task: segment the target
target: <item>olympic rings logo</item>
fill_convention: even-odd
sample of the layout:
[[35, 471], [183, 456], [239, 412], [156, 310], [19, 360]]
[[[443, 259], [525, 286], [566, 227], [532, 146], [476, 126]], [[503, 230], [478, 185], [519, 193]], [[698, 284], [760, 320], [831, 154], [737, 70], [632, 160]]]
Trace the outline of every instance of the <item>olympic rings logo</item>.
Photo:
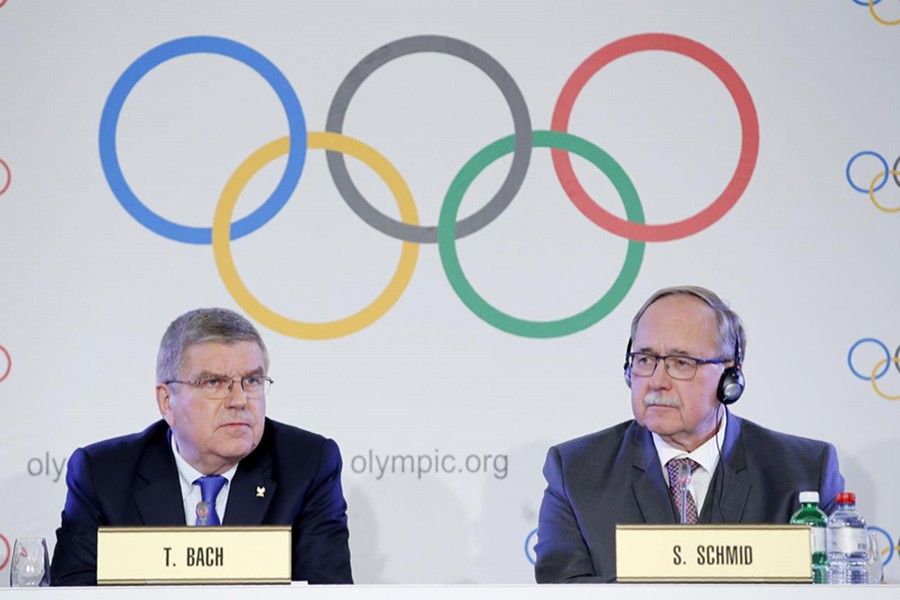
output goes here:
[[894, 542], [890, 534], [886, 530], [879, 527], [869, 525], [868, 530], [876, 532], [885, 538], [887, 543], [880, 545], [881, 549], [882, 561], [883, 566], [887, 566], [895, 555], [895, 551], [900, 551], [900, 542], [895, 546]]
[[875, 9], [875, 5], [879, 4], [882, 0], [852, 0], [855, 4], [868, 7], [869, 12], [873, 18], [882, 25], [891, 26], [900, 24], [900, 19], [894, 20], [893, 21], [885, 19], [877, 14]]
[[[889, 396], [880, 389], [875, 381], [886, 375], [892, 363], [900, 373], [900, 345], [892, 356], [887, 346], [882, 341], [875, 338], [862, 338], [853, 344], [849, 349], [847, 359], [849, 367], [854, 376], [864, 381], [870, 381], [873, 388], [878, 395], [887, 400], [900, 400], [900, 395], [894, 396]], [[854, 367], [853, 360], [854, 351], [860, 346], [868, 343], [875, 344], [881, 348], [884, 353], [885, 357], [875, 362], [870, 372], [868, 371], [861, 373]]]
[[[476, 316], [497, 329], [523, 337], [548, 338], [577, 333], [604, 318], [622, 301], [637, 278], [647, 241], [671, 241], [698, 233], [724, 216], [743, 194], [755, 168], [759, 144], [759, 128], [755, 105], [741, 77], [721, 56], [694, 40], [669, 34], [644, 34], [623, 38], [596, 51], [579, 66], [565, 84], [554, 109], [550, 130], [533, 130], [526, 102], [513, 78], [492, 56], [463, 40], [426, 34], [395, 40], [367, 55], [351, 70], [339, 86], [328, 111], [325, 132], [308, 132], [302, 107], [288, 80], [267, 58], [243, 44], [223, 38], [199, 36], [177, 39], [154, 47], [129, 66], [114, 85], [104, 105], [99, 130], [100, 161], [111, 190], [124, 209], [143, 226], [168, 239], [191, 244], [210, 244], [221, 279], [236, 302], [252, 317], [269, 328], [292, 337], [321, 340], [348, 335], [374, 323], [392, 308], [411, 280], [421, 243], [437, 243], [443, 269], [455, 293]], [[629, 54], [653, 50], [677, 53], [699, 62], [720, 79], [737, 107], [743, 140], [734, 173], [723, 191], [709, 206], [685, 220], [667, 224], [646, 224], [638, 192], [620, 165], [600, 147], [568, 131], [569, 117], [580, 92], [593, 75], [610, 63]], [[289, 135], [271, 142], [251, 153], [229, 178], [216, 205], [211, 228], [187, 226], [167, 220], [146, 207], [131, 190], [120, 168], [115, 142], [118, 120], [125, 100], [141, 78], [165, 61], [193, 53], [210, 53], [237, 60], [258, 73], [276, 93], [286, 115]], [[554, 169], [567, 196], [586, 217], [600, 227], [629, 241], [621, 272], [603, 297], [581, 312], [557, 321], [531, 321], [514, 317], [490, 305], [473, 288], [460, 267], [455, 240], [478, 231], [497, 218], [512, 201], [522, 185], [535, 147], [550, 149]], [[325, 323], [310, 323], [285, 317], [264, 306], [243, 283], [235, 267], [229, 243], [255, 231], [272, 219], [289, 200], [301, 176], [308, 148], [326, 150], [327, 164], [334, 184], [348, 206], [371, 227], [402, 242], [401, 256], [391, 281], [371, 304], [349, 317]], [[487, 145], [462, 166], [451, 183], [442, 204], [437, 226], [420, 226], [415, 201], [403, 178], [388, 160], [372, 147], [344, 133], [344, 119], [351, 99], [368, 76], [390, 61], [417, 53], [441, 53], [466, 61], [486, 74], [500, 90], [513, 118], [513, 134]], [[583, 157], [610, 178], [624, 205], [626, 220], [603, 210], [580, 184], [571, 166], [570, 152]], [[374, 171], [386, 183], [399, 208], [399, 222], [374, 208], [355, 187], [346, 167], [344, 155], [354, 156]], [[490, 202], [467, 218], [457, 221], [460, 203], [472, 181], [490, 164], [511, 153], [510, 171]], [[254, 212], [235, 222], [231, 221], [238, 196], [250, 180], [263, 166], [286, 154], [285, 171], [273, 192]]]
[[[876, 152], [867, 150], [859, 152], [850, 158], [845, 169], [845, 175], [848, 182], [851, 187], [858, 192], [868, 194], [871, 201], [880, 211], [887, 213], [893, 213], [900, 212], [900, 205], [893, 208], [888, 208], [879, 203], [875, 197], [875, 192], [880, 190], [887, 184], [889, 177], [892, 177], [895, 184], [900, 188], [900, 157], [899, 155], [892, 168], [888, 168], [888, 163], [882, 155]], [[876, 172], [873, 178], [861, 186], [854, 181], [851, 175], [851, 170], [855, 162], [863, 156], [871, 156], [876, 158], [881, 163], [882, 169]]]
[[5, 177], [6, 181], [0, 188], [0, 195], [4, 194], [8, 189], [11, 185], [12, 177], [11, 171], [8, 165], [4, 160], [0, 159], [0, 165], [5, 173]]

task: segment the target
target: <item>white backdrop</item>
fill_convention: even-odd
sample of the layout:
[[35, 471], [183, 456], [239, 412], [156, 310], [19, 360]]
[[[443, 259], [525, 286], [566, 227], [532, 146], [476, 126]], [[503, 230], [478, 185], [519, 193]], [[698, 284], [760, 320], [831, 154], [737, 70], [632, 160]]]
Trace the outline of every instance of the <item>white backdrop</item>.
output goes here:
[[[65, 496], [64, 461], [77, 446], [143, 428], [158, 417], [153, 394], [156, 349], [171, 319], [196, 306], [223, 306], [242, 311], [258, 324], [273, 357], [269, 416], [333, 437], [343, 451], [355, 579], [362, 583], [530, 582], [544, 456], [549, 445], [628, 419], [631, 413], [621, 370], [631, 316], [651, 292], [683, 282], [709, 287], [731, 302], [748, 326], [747, 390], [734, 412], [777, 429], [833, 442], [861, 511], [882, 533], [889, 581], [900, 581], [894, 547], [900, 534], [895, 461], [900, 364], [872, 370], [900, 346], [896, 258], [900, 245], [900, 183], [881, 177], [871, 198], [862, 192], [900, 156], [899, 81], [892, 66], [900, 46], [900, 4], [881, 0], [870, 8], [852, 0], [789, 2], [633, 1], [235, 2], [0, 1], [0, 442], [0, 576], [6, 581], [9, 542], [22, 535], [53, 537]], [[633, 35], [639, 44], [675, 39], [673, 51], [631, 49], [596, 72], [576, 97], [567, 130], [608, 152], [634, 183], [647, 224], [681, 222], [703, 211], [727, 188], [748, 135], [759, 143], [734, 206], [707, 227], [682, 226], [672, 240], [647, 242], [641, 264], [632, 263], [606, 315], [567, 335], [543, 339], [504, 331], [473, 313], [455, 292], [436, 243], [406, 244], [418, 254], [410, 282], [383, 317], [340, 337], [314, 340], [287, 334], [231, 294], [210, 244], [174, 241], [126, 212], [101, 160], [101, 147], [116, 158], [137, 202], [171, 223], [209, 229], [228, 178], [259, 148], [302, 126], [322, 133], [337, 88], [362, 59], [381, 46], [423, 35], [452, 38], [464, 57], [433, 51], [411, 53], [376, 68], [347, 103], [342, 132], [385, 156], [408, 187], [421, 224], [436, 226], [451, 182], [466, 162], [493, 141], [511, 135], [525, 107], [534, 131], [549, 130], [559, 94], [576, 68], [596, 51]], [[629, 241], [582, 216], [560, 185], [548, 148], [534, 148], [521, 189], [497, 218], [457, 243], [460, 264], [474, 291], [499, 310], [526, 321], [556, 321], [582, 311], [605, 295], [623, 268]], [[275, 218], [230, 245], [238, 275], [262, 305], [292, 320], [311, 322], [339, 321], [370, 304], [393, 278], [403, 244], [350, 211], [330, 173], [323, 150], [309, 147], [297, 186]], [[99, 131], [115, 85], [139, 57], [185, 37], [182, 54], [147, 68], [122, 98], [113, 136], [104, 142]], [[748, 91], [759, 125], [742, 132], [737, 106], [717, 73], [682, 52], [699, 45], [734, 71]], [[254, 214], [276, 188], [289, 160], [283, 154], [259, 170], [237, 200], [236, 218]], [[507, 154], [483, 170], [464, 194], [460, 215], [478, 213], [498, 190], [514, 160]], [[624, 219], [624, 203], [603, 171], [576, 155], [575, 175], [599, 206]], [[360, 160], [348, 159], [350, 177], [376, 211], [401, 219], [389, 187]], [[223, 49], [245, 46], [255, 65], [272, 64], [285, 80], [275, 87], [249, 65], [218, 53], [202, 53], [199, 35], [220, 38]], [[512, 111], [493, 79], [470, 62], [486, 55], [501, 66], [525, 101]], [[281, 105], [292, 89], [303, 116]]]

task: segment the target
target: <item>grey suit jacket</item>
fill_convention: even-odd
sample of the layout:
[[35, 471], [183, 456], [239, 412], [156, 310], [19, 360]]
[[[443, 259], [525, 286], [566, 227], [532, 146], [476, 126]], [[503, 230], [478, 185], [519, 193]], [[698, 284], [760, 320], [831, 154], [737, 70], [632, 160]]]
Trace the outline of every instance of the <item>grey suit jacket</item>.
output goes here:
[[[544, 468], [547, 485], [540, 511], [535, 571], [537, 583], [615, 581], [615, 524], [673, 524], [677, 522], [675, 506], [668, 491], [650, 431], [633, 421], [627, 422], [550, 448]], [[785, 524], [799, 507], [798, 495], [801, 490], [819, 491], [822, 509], [830, 513], [835, 505], [835, 497], [844, 487], [835, 449], [830, 444], [776, 432], [729, 414], [722, 456], [713, 476], [699, 518], [700, 523]]]
[[[223, 525], [290, 525], [292, 529], [292, 579], [320, 583], [352, 583], [345, 502], [340, 481], [341, 459], [336, 442], [313, 433], [266, 419], [263, 436], [257, 448], [241, 461], [231, 483]], [[68, 493], [51, 566], [51, 585], [96, 585], [96, 538], [98, 526], [185, 526], [185, 516], [178, 472], [168, 439], [168, 425], [161, 420], [139, 433], [104, 441], [76, 450], [69, 461], [66, 478]], [[263, 495], [257, 493], [257, 487], [266, 488]]]

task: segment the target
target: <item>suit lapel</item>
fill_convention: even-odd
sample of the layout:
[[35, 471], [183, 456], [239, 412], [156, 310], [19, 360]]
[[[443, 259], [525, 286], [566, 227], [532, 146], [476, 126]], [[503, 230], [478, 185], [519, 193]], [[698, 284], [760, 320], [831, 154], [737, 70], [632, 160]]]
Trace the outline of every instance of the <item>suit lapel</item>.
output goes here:
[[[257, 525], [264, 524], [264, 518], [277, 488], [277, 484], [271, 476], [272, 464], [272, 454], [270, 438], [265, 433], [263, 439], [253, 453], [241, 461], [231, 483], [223, 525]], [[272, 428], [266, 427], [267, 432]]]
[[168, 427], [163, 423], [160, 431], [149, 443], [138, 467], [138, 481], [135, 486], [134, 497], [141, 523], [150, 526], [184, 525], [184, 510], [178, 472], [167, 438]]
[[751, 488], [741, 432], [741, 420], [728, 412], [727, 416], [728, 420], [722, 458], [720, 459], [721, 467], [717, 468], [699, 520], [703, 523], [741, 523], [748, 496]]
[[645, 523], [654, 524], [675, 524], [675, 516], [670, 497], [663, 478], [658, 456], [650, 432], [644, 428], [635, 424], [630, 432], [630, 444], [633, 449], [633, 456], [632, 465], [634, 476], [632, 484], [632, 490], [637, 504]]

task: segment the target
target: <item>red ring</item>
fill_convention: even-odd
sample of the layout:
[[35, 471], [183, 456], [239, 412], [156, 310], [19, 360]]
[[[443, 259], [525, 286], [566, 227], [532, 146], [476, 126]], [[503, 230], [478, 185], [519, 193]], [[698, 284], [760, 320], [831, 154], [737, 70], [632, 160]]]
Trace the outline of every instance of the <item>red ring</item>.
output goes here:
[[11, 368], [11, 358], [7, 350], [2, 346], [0, 346], [0, 350], [6, 357], [8, 365], [6, 370], [0, 378], [0, 382], [4, 381], [8, 376], [10, 372]]
[[[9, 167], [6, 162], [0, 159], [0, 165], [6, 170], [7, 176], [7, 181], [4, 187], [0, 189], [0, 195], [6, 192], [9, 187], [11, 183], [11, 171]], [[2, 7], [2, 3], [6, 0], [0, 0], [0, 7]]]
[[7, 555], [4, 561], [0, 565], [0, 570], [6, 567], [10, 560], [11, 556], [11, 547], [6, 537], [0, 532], [0, 540], [2, 540], [6, 547]]
[[736, 203], [746, 188], [754, 170], [759, 150], [759, 127], [757, 113], [748, 89], [738, 74], [723, 58], [707, 47], [691, 39], [669, 34], [654, 33], [636, 35], [620, 39], [596, 51], [577, 68], [563, 87], [553, 114], [551, 129], [567, 133], [570, 115], [576, 98], [590, 78], [603, 67], [622, 56], [645, 50], [660, 50], [678, 53], [694, 59], [712, 71], [723, 83], [735, 102], [741, 122], [742, 141], [739, 159], [734, 174], [722, 193], [713, 203], [689, 218], [668, 224], [641, 224], [622, 219], [601, 208], [584, 190], [573, 171], [569, 154], [556, 149], [551, 149], [553, 163], [560, 183], [575, 206], [589, 219], [602, 228], [618, 236], [637, 241], [669, 241], [683, 238], [703, 230], [726, 214]]

